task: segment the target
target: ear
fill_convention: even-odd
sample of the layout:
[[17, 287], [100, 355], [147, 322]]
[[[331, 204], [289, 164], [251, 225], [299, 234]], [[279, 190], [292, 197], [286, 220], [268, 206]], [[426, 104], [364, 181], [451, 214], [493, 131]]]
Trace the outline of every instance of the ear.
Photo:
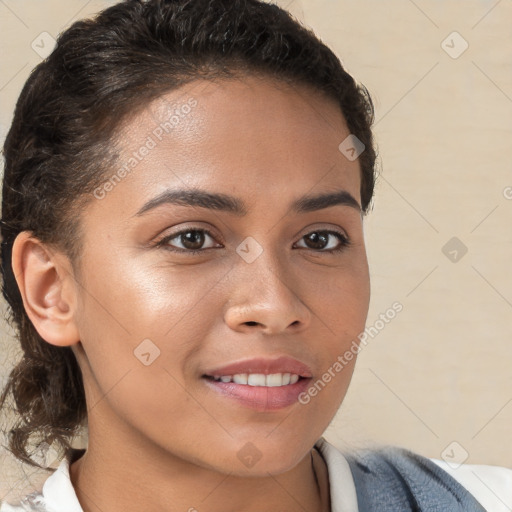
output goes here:
[[22, 231], [16, 238], [13, 245], [12, 258], [12, 269], [22, 297], [25, 310], [30, 320], [41, 337], [49, 343], [58, 346], [67, 346], [75, 344], [80, 341], [77, 327], [75, 323], [76, 303], [76, 292], [77, 288], [69, 258], [48, 246], [36, 238], [28, 231]]

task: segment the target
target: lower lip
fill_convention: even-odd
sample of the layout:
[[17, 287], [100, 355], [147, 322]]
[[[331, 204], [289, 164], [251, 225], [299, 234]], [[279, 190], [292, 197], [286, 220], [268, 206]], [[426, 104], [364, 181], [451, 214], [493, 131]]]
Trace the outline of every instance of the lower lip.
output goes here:
[[282, 386], [269, 387], [263, 386], [254, 386], [218, 381], [203, 377], [203, 379], [210, 388], [223, 395], [237, 401], [242, 405], [256, 410], [260, 412], [272, 411], [282, 409], [290, 406], [298, 402], [298, 396], [308, 388], [311, 378], [301, 378], [296, 383]]

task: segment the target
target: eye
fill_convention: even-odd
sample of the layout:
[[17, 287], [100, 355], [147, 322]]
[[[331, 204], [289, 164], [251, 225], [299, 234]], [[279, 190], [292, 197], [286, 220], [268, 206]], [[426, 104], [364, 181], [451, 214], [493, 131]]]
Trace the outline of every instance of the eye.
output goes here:
[[[194, 254], [202, 252], [207, 249], [213, 247], [200, 248], [203, 246], [205, 239], [205, 235], [213, 239], [213, 235], [207, 230], [203, 228], [188, 228], [168, 236], [164, 238], [157, 243], [158, 246], [164, 246], [166, 250], [169, 250], [173, 252]], [[183, 246], [177, 248], [172, 246], [170, 242], [178, 238], [178, 242]]]
[[[343, 250], [350, 245], [350, 240], [343, 234], [337, 231], [321, 230], [316, 230], [300, 238], [310, 244], [310, 246], [305, 248], [311, 248], [320, 252], [335, 253]], [[334, 237], [338, 240], [338, 244], [332, 237]], [[328, 240], [331, 236], [331, 241]]]

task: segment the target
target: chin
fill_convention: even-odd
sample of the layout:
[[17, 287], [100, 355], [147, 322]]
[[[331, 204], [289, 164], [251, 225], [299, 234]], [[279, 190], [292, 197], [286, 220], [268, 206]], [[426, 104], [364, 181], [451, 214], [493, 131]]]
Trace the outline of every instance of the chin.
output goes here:
[[[273, 444], [267, 437], [253, 442], [247, 441], [242, 444], [242, 447], [236, 450], [230, 471], [238, 476], [267, 477], [269, 473], [275, 475], [281, 474], [291, 470], [299, 464], [309, 453], [314, 441], [311, 442], [311, 447], [306, 443], [304, 439], [297, 439], [291, 436], [286, 440], [276, 438]], [[290, 443], [290, 439], [294, 441]]]

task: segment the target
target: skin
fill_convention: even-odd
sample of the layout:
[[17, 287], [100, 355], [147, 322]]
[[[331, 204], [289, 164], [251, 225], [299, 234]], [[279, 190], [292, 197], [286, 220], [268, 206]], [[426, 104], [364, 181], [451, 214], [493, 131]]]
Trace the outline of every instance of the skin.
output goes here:
[[[316, 382], [364, 329], [371, 294], [361, 211], [346, 205], [336, 205], [318, 211], [296, 214], [288, 206], [298, 197], [344, 189], [360, 203], [360, 162], [347, 160], [337, 147], [350, 133], [337, 104], [305, 86], [291, 87], [268, 78], [247, 76], [218, 82], [194, 82], [163, 96], [123, 125], [119, 140], [119, 167], [143, 145], [164, 114], [165, 101], [182, 105], [192, 96], [198, 103], [102, 200], [93, 198], [81, 215], [84, 239], [79, 274], [74, 273], [67, 256], [22, 232], [14, 245], [13, 264], [28, 315], [43, 339], [55, 345], [72, 347], [82, 369], [88, 407], [89, 443], [86, 453], [70, 467], [71, 480], [85, 512], [139, 512], [141, 502], [146, 510], [207, 511], [326, 511], [330, 505], [326, 465], [313, 447], [335, 415], [350, 384], [355, 358], [306, 405], [297, 403], [276, 411], [257, 411], [209, 390], [201, 376], [207, 369], [248, 358], [290, 355], [310, 365]], [[236, 196], [247, 204], [246, 216], [196, 207], [165, 204], [138, 216], [137, 210], [166, 189], [194, 187]], [[160, 246], [154, 243], [185, 228], [206, 229], [199, 254], [172, 253], [168, 246], [188, 251], [193, 246], [178, 236]], [[337, 254], [325, 252], [340, 245], [338, 237], [330, 234], [323, 246], [311, 243], [305, 235], [327, 231], [341, 231], [352, 243]], [[150, 339], [161, 354], [146, 366], [133, 353], [144, 339]], [[235, 250], [250, 235], [264, 251], [249, 264]], [[243, 464], [236, 454], [250, 441], [261, 457], [251, 468]]]

